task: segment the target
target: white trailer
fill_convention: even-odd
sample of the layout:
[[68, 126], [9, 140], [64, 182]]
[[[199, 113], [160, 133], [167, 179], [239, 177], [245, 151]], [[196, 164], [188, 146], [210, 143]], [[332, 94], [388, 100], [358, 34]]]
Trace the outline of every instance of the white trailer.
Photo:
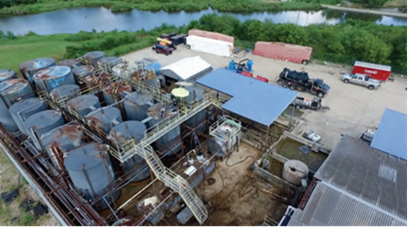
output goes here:
[[202, 37], [194, 36], [188, 36], [186, 39], [186, 43], [187, 47], [193, 50], [198, 51], [225, 57], [229, 57], [232, 55], [231, 51], [234, 45], [232, 45], [234, 44], [229, 42], [211, 39]]

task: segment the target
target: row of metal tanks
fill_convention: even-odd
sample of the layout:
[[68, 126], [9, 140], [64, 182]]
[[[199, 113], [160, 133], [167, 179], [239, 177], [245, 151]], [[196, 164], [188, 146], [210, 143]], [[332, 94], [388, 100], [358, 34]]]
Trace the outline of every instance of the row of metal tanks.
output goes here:
[[[0, 121], [9, 132], [28, 136], [36, 149], [43, 152], [52, 162], [56, 169], [63, 169], [67, 171], [74, 187], [86, 200], [91, 201], [103, 192], [116, 178], [108, 150], [108, 146], [96, 141], [87, 139], [84, 127], [74, 122], [67, 123], [64, 113], [49, 109], [45, 101], [36, 97], [34, 91], [41, 89], [57, 100], [61, 98], [68, 108], [73, 110], [88, 121], [97, 130], [106, 134], [111, 145], [120, 145], [131, 138], [139, 142], [144, 136], [147, 128], [154, 127], [157, 122], [164, 119], [168, 120], [177, 115], [178, 109], [171, 104], [164, 106], [154, 100], [152, 94], [140, 91], [134, 92], [126, 81], [111, 81], [107, 80], [101, 91], [81, 95], [80, 83], [91, 82], [96, 79], [110, 78], [107, 74], [93, 74], [95, 65], [81, 65], [79, 61], [73, 60], [61, 61], [58, 65], [65, 63], [70, 66], [55, 66], [54, 59], [37, 59], [24, 63], [20, 66], [21, 72], [28, 80], [17, 78], [17, 74], [10, 70], [0, 70], [0, 93], [2, 98], [0, 102]], [[177, 127], [157, 141], [155, 147], [160, 151], [164, 151], [168, 154], [180, 152], [181, 143], [177, 140], [180, 136], [180, 127]], [[138, 174], [132, 178], [131, 182], [138, 182], [150, 177], [150, 171], [143, 159], [135, 156], [123, 164], [121, 172], [132, 172], [136, 169]], [[184, 99], [188, 102], [203, 99], [204, 93], [201, 88], [188, 87], [188, 91], [194, 91], [193, 95]], [[205, 118], [207, 113], [203, 111], [188, 121], [187, 125], [193, 126]], [[99, 51], [86, 54], [93, 64], [101, 63], [94, 60], [102, 56]], [[101, 201], [93, 205], [98, 211], [109, 207], [105, 202]], [[107, 200], [110, 204], [119, 197], [119, 190], [111, 194]], [[84, 77], [83, 69], [90, 69], [91, 72]], [[80, 74], [76, 74], [77, 69], [82, 69]], [[170, 149], [167, 145], [173, 145]]]

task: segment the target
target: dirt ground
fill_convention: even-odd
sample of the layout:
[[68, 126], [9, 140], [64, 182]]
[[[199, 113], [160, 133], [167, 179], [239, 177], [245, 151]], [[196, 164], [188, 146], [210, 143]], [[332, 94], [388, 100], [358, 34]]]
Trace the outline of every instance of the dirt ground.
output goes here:
[[209, 215], [204, 225], [213, 226], [257, 226], [261, 225], [266, 215], [277, 221], [281, 219], [286, 209], [287, 204], [273, 198], [270, 194], [263, 191], [263, 189], [284, 196], [284, 193], [279, 189], [254, 176], [250, 169], [251, 164], [261, 156], [261, 152], [246, 144], [242, 143], [239, 148], [239, 150], [232, 153], [229, 158], [222, 161], [217, 161], [217, 169], [208, 177], [217, 180], [214, 184], [210, 185], [206, 182], [203, 182], [197, 191], [204, 201], [209, 203], [208, 209]]
[[[309, 111], [305, 116], [305, 126], [297, 130], [302, 131], [311, 129], [317, 131], [322, 136], [322, 142], [331, 150], [337, 143], [341, 134], [345, 134], [355, 137], [359, 137], [368, 128], [374, 128], [379, 124], [382, 115], [386, 108], [392, 109], [403, 113], [407, 113], [407, 83], [406, 76], [401, 77], [397, 75], [394, 82], [387, 81], [378, 89], [371, 91], [364, 87], [351, 84], [346, 84], [341, 81], [341, 77], [343, 73], [351, 72], [351, 67], [335, 64], [328, 63], [327, 65], [311, 63], [305, 65], [261, 57], [249, 53], [241, 59], [248, 58], [254, 62], [254, 75], [260, 75], [267, 78], [273, 83], [284, 67], [294, 70], [303, 70], [309, 73], [309, 76], [313, 78], [322, 78], [331, 88], [330, 92], [323, 100], [323, 105], [331, 107], [328, 113]], [[146, 56], [158, 60], [161, 65], [165, 66], [187, 57], [199, 56], [212, 65], [214, 69], [227, 66], [232, 58], [216, 56], [187, 49], [181, 44], [178, 48], [172, 55], [166, 56], [162, 54], [157, 54], [149, 48], [144, 49], [140, 51], [131, 53], [123, 57], [128, 60], [139, 60]], [[300, 93], [299, 96], [313, 97], [312, 94], [304, 93]], [[236, 62], [240, 59], [235, 59]]]

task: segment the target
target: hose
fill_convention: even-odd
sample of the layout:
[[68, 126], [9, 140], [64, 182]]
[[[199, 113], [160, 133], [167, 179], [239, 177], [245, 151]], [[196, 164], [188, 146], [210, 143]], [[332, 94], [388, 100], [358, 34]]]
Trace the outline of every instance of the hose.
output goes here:
[[229, 161], [230, 155], [225, 162], [225, 163], [228, 167], [232, 167], [238, 164], [245, 162], [248, 158], [252, 158], [254, 162], [255, 161], [257, 160], [253, 157], [254, 156], [249, 155], [242, 160], [231, 165], [228, 164], [228, 159]]

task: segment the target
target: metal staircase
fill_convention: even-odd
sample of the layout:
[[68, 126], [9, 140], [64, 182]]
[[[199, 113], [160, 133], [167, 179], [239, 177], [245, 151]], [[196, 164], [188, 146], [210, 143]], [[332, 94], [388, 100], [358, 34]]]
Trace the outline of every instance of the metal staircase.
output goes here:
[[205, 206], [186, 180], [163, 165], [163, 164], [150, 145], [142, 143], [139, 143], [136, 147], [136, 153], [140, 156], [145, 159], [151, 169], [159, 180], [161, 181], [168, 187], [179, 193], [179, 194], [191, 211], [199, 223], [202, 224], [207, 218], [208, 214], [207, 210]]

